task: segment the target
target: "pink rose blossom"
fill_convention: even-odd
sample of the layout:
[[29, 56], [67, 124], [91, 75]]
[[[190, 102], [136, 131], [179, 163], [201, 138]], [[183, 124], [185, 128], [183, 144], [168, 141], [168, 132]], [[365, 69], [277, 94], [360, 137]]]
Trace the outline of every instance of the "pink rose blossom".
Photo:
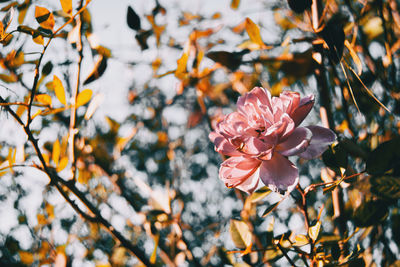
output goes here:
[[209, 134], [209, 138], [215, 145], [215, 151], [230, 157], [221, 164], [219, 176], [228, 187], [234, 187], [251, 194], [258, 186], [260, 178], [265, 185], [277, 192], [291, 192], [297, 184], [299, 178], [298, 169], [287, 157], [296, 155], [308, 159], [316, 157], [323, 153], [330, 144], [335, 141], [335, 135], [331, 130], [318, 126], [298, 127], [311, 110], [314, 104], [314, 95], [301, 98], [299, 93], [287, 91], [282, 92], [279, 97], [271, 97], [269, 91], [258, 87], [240, 97], [237, 102], [237, 111], [226, 115], [217, 125], [215, 130]]

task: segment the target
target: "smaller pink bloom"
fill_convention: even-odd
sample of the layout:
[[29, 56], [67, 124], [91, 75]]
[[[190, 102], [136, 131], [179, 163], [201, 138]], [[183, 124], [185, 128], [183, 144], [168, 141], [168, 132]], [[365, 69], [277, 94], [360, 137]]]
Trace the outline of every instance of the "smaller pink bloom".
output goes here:
[[260, 179], [274, 191], [289, 192], [297, 185], [299, 176], [297, 168], [287, 157], [297, 155], [309, 159], [319, 156], [336, 139], [335, 135], [331, 130], [318, 126], [298, 127], [311, 110], [314, 104], [314, 96], [309, 96], [302, 99], [297, 92], [283, 91], [279, 97], [271, 97], [269, 91], [257, 86], [250, 92], [240, 97], [237, 102], [237, 111], [226, 115], [216, 126], [214, 131], [210, 133], [209, 138], [215, 145], [215, 150], [220, 153], [231, 157], [221, 164], [219, 175], [221, 180], [229, 187], [234, 187], [251, 194], [257, 187]]

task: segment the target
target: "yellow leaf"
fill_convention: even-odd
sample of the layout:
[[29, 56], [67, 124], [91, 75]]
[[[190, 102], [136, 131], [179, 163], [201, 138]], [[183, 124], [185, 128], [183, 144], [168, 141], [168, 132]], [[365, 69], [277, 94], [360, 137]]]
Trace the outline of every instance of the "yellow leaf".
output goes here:
[[54, 91], [55, 89], [55, 94], [58, 100], [64, 105], [66, 105], [66, 101], [64, 88], [60, 79], [55, 75], [54, 76], [53, 81]]
[[34, 261], [34, 257], [32, 253], [24, 251], [19, 251], [19, 255], [22, 263], [24, 264], [31, 265]]
[[248, 226], [245, 222], [237, 220], [232, 219], [230, 225], [230, 231], [231, 237], [236, 247], [245, 249], [246, 248], [250, 246], [252, 242], [252, 236]]
[[55, 164], [55, 166], [58, 166], [59, 164], [59, 160], [61, 151], [60, 146], [59, 140], [58, 139], [54, 142], [53, 146], [52, 157], [52, 159]]
[[88, 89], [85, 89], [78, 94], [76, 102], [76, 107], [80, 107], [80, 106], [84, 105], [89, 102], [92, 96], [92, 90]]
[[61, 5], [64, 12], [71, 15], [72, 13], [72, 0], [60, 0]]
[[354, 63], [356, 64], [357, 68], [357, 74], [360, 75], [362, 74], [362, 64], [360, 59], [357, 54], [354, 50], [351, 44], [346, 40], [345, 40], [344, 44], [348, 49], [352, 58]]
[[159, 232], [155, 237], [154, 240], [155, 243], [153, 252], [152, 253], [150, 259], [150, 263], [155, 264], [157, 255], [157, 249], [160, 236]]
[[43, 28], [47, 29], [52, 30], [55, 24], [55, 22], [53, 14], [47, 9], [43, 7], [37, 6], [35, 8], [35, 17], [37, 21], [40, 25]]
[[53, 219], [54, 219], [55, 215], [54, 217], [54, 206], [48, 203], [46, 203], [45, 209], [48, 216], [48, 218]]
[[45, 105], [51, 106], [52, 102], [51, 96], [50, 96], [46, 94], [37, 94], [39, 95], [35, 95], [35, 100]]
[[295, 236], [295, 244], [294, 242], [293, 246], [303, 246], [309, 243], [309, 242], [308, 238], [304, 235], [300, 235], [302, 234]]
[[68, 164], [68, 157], [62, 157], [59, 162], [59, 164], [56, 169], [57, 172], [59, 172], [66, 168], [66, 167]]
[[27, 109], [27, 107], [23, 105], [19, 105], [21, 106], [18, 106], [16, 113], [20, 118]]
[[320, 230], [321, 226], [321, 222], [319, 221], [317, 221], [317, 223], [308, 229], [308, 234], [310, 238], [315, 242], [318, 237]]
[[32, 35], [32, 40], [37, 44], [42, 45], [44, 44], [44, 40], [42, 35], [41, 35], [36, 32]]
[[181, 58], [177, 60], [177, 68], [175, 72], [175, 76], [179, 79], [183, 79], [185, 76], [187, 65], [188, 57], [188, 53], [186, 52], [184, 52], [181, 57]]
[[43, 225], [46, 224], [47, 221], [44, 215], [45, 214], [37, 214], [37, 218], [38, 222], [39, 225]]
[[13, 83], [17, 81], [18, 79], [18, 77], [14, 74], [6, 75], [8, 74], [0, 74], [0, 79], [5, 82], [8, 83]]
[[29, 5], [24, 3], [18, 7], [18, 24], [22, 25], [26, 15]]
[[247, 32], [249, 36], [251, 41], [257, 44], [262, 48], [266, 47], [265, 46], [264, 42], [263, 42], [260, 34], [260, 30], [259, 28], [251, 19], [247, 18], [246, 19], [246, 25], [245, 23], [246, 32]]
[[47, 165], [48, 165], [50, 161], [49, 156], [48, 154], [43, 153], [43, 157]]
[[232, 0], [231, 3], [230, 7], [233, 9], [237, 9], [240, 3], [240, 0]]
[[9, 148], [9, 150], [7, 158], [9, 165], [10, 170], [12, 171], [12, 166], [14, 165], [16, 157], [16, 149], [14, 150], [13, 148]]

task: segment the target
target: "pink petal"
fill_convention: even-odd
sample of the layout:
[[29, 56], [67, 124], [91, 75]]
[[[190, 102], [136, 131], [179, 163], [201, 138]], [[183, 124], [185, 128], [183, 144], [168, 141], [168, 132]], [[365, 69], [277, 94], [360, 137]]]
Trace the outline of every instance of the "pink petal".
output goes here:
[[269, 91], [263, 88], [259, 87], [255, 87], [248, 93], [247, 93], [239, 98], [237, 102], [238, 110], [246, 104], [244, 103], [251, 102], [258, 106], [259, 104], [269, 106], [267, 107], [271, 108], [271, 96]]
[[311, 110], [314, 104], [315, 100], [313, 95], [311, 95], [301, 99], [300, 102], [299, 106], [290, 114], [289, 114], [295, 123], [296, 126], [300, 125], [300, 124], [305, 118]]
[[278, 151], [281, 155], [286, 156], [291, 156], [296, 155], [305, 151], [309, 145], [311, 139], [313, 135], [312, 134], [311, 130], [301, 127], [300, 128], [296, 128], [290, 136], [285, 141], [281, 143], [276, 147], [276, 151]]
[[311, 130], [312, 134], [313, 134], [311, 139], [310, 144], [307, 148], [303, 153], [299, 154], [300, 157], [307, 159], [309, 159], [317, 157], [323, 153], [328, 147], [330, 145], [336, 140], [336, 136], [334, 132], [329, 129], [323, 127], [317, 126], [307, 126], [308, 129]]
[[259, 175], [255, 175], [258, 171], [261, 161], [252, 158], [240, 157], [231, 157], [222, 163], [220, 168], [219, 175], [220, 179], [229, 187], [237, 187], [241, 190], [247, 192], [251, 192], [255, 190], [258, 184]]
[[298, 170], [293, 163], [283, 156], [278, 153], [274, 153], [273, 157], [267, 161], [263, 161], [260, 167], [260, 177], [264, 184], [274, 191], [279, 192], [291, 192], [297, 184], [299, 179]]
[[285, 107], [286, 107], [286, 113], [290, 114], [299, 106], [300, 102], [300, 94], [296, 92], [288, 91], [284, 91], [280, 94], [279, 98], [282, 99], [283, 102]]
[[295, 125], [293, 121], [289, 116], [288, 114], [283, 114], [278, 122], [268, 128], [264, 134], [267, 137], [273, 135], [277, 136], [281, 141], [285, 140], [292, 133], [295, 128]]
[[225, 155], [232, 156], [238, 156], [242, 154], [237, 150], [237, 148], [230, 143], [225, 137], [215, 132], [211, 132], [209, 135], [209, 139], [214, 143], [216, 151]]
[[258, 155], [263, 152], [269, 149], [271, 147], [270, 146], [262, 141], [258, 138], [250, 137], [243, 143], [243, 146], [241, 150], [244, 153], [250, 155]]

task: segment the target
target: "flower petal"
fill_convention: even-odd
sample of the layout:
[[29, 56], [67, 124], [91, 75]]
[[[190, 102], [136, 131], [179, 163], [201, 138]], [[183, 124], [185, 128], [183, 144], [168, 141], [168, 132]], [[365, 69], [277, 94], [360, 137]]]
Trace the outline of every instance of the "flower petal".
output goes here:
[[323, 153], [328, 147], [330, 145], [336, 140], [336, 136], [334, 132], [329, 129], [323, 127], [317, 126], [307, 126], [306, 129], [307, 127], [311, 131], [313, 135], [311, 139], [310, 144], [307, 148], [303, 153], [299, 154], [300, 157], [307, 159], [309, 159], [317, 157]]
[[289, 114], [295, 123], [296, 126], [300, 125], [300, 124], [305, 118], [311, 110], [315, 102], [314, 95], [311, 95], [301, 99], [300, 102], [299, 106], [290, 114]]
[[276, 151], [278, 151], [281, 155], [286, 156], [291, 156], [296, 155], [305, 151], [309, 145], [310, 141], [312, 137], [312, 132], [308, 128], [300, 127], [301, 128], [296, 128], [290, 136], [285, 141], [281, 143], [276, 147]]
[[209, 135], [209, 139], [214, 143], [216, 151], [225, 155], [232, 156], [238, 156], [242, 154], [237, 150], [237, 148], [230, 143], [225, 137], [215, 132], [211, 132]]
[[278, 153], [274, 153], [273, 157], [270, 160], [262, 162], [260, 168], [260, 177], [264, 184], [268, 186], [272, 190], [278, 192], [291, 192], [297, 184], [299, 179], [298, 170], [293, 163], [283, 156]]
[[258, 184], [259, 175], [255, 175], [258, 171], [261, 161], [255, 159], [243, 157], [231, 157], [222, 163], [220, 168], [219, 175], [220, 179], [229, 187], [236, 187], [241, 190], [245, 192], [249, 193], [255, 190]]

